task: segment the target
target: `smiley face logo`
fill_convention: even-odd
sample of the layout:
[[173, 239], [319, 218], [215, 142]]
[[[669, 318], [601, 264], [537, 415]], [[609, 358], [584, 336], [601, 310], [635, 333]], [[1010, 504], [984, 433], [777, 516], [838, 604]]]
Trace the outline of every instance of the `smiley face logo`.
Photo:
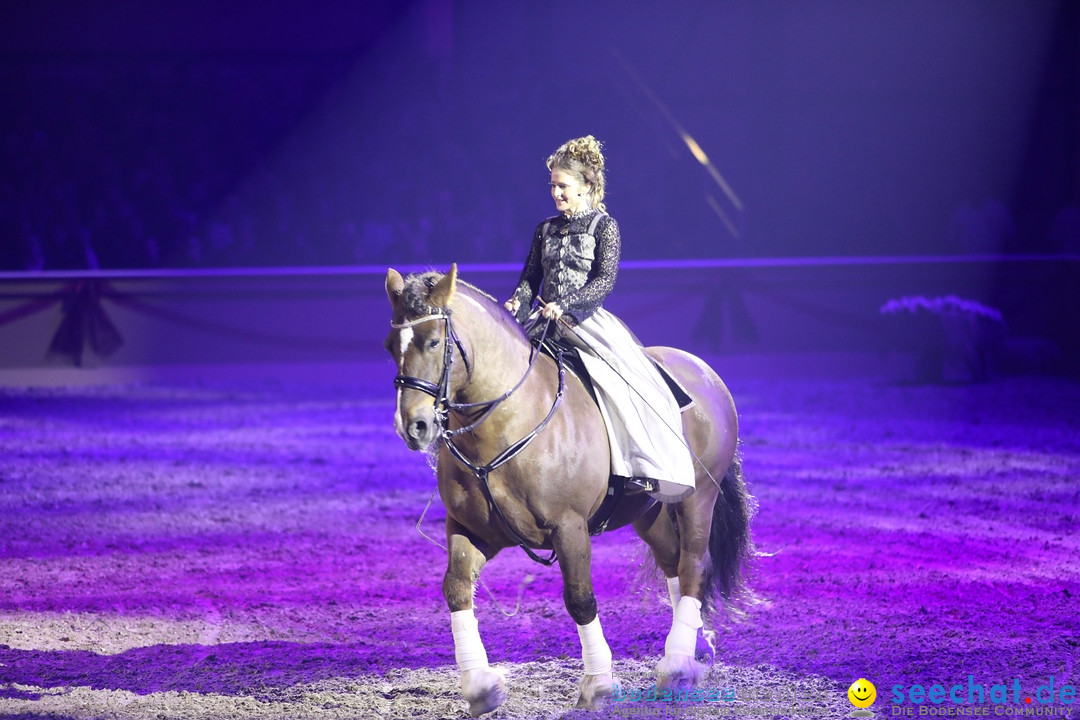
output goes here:
[[874, 685], [864, 678], [860, 678], [851, 685], [848, 690], [848, 698], [853, 705], [858, 708], [867, 708], [875, 702], [876, 698], [876, 689]]

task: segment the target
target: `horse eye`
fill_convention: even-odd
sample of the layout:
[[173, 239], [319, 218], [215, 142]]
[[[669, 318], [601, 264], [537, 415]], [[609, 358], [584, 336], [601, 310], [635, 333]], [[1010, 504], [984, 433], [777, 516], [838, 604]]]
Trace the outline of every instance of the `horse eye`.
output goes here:
[[440, 342], [438, 338], [434, 338], [429, 340], [427, 344], [428, 349], [433, 349], [437, 348]]

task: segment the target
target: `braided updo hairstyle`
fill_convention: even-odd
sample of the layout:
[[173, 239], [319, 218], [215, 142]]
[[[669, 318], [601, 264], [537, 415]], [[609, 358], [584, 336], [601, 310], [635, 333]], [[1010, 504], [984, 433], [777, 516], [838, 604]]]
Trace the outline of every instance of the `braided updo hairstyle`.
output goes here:
[[546, 161], [549, 171], [557, 169], [573, 174], [583, 183], [590, 187], [591, 206], [603, 212], [607, 211], [603, 201], [606, 183], [604, 172], [605, 162], [600, 141], [591, 135], [583, 137], [569, 140], [559, 147]]

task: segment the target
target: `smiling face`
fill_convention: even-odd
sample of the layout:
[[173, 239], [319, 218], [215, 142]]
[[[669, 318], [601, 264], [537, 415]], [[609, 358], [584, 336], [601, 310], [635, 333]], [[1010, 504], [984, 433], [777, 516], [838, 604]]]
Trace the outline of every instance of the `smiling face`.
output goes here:
[[866, 708], [873, 704], [876, 698], [876, 687], [866, 679], [860, 678], [851, 685], [848, 690], [848, 696], [850, 701], [855, 707], [862, 708]]
[[557, 212], [569, 215], [579, 212], [590, 207], [590, 187], [584, 183], [576, 175], [561, 169], [556, 168], [551, 171], [550, 188]]

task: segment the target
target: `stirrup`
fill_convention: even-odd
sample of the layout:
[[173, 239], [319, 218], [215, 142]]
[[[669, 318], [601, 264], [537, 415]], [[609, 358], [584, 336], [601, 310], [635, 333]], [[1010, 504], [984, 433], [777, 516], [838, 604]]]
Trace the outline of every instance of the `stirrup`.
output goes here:
[[658, 482], [652, 478], [634, 477], [624, 479], [624, 493], [627, 495], [656, 492], [658, 489]]

